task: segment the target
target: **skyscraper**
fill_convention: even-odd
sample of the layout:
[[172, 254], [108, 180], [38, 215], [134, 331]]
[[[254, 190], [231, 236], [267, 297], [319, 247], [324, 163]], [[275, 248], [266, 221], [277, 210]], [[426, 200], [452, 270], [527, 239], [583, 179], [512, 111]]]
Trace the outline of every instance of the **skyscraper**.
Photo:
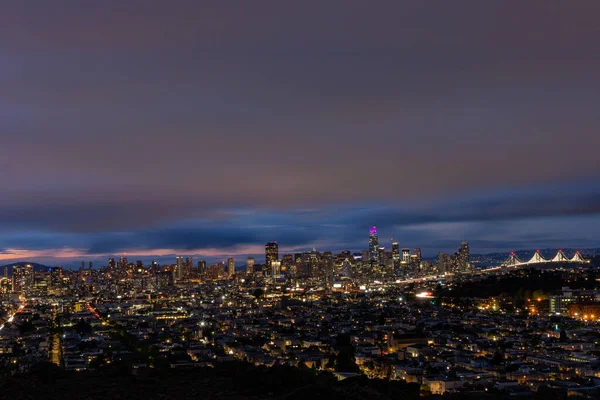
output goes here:
[[413, 253], [414, 257], [415, 255], [416, 262], [420, 263], [422, 260], [422, 253], [420, 248], [414, 248]]
[[234, 276], [235, 272], [235, 262], [234, 258], [231, 258], [231, 257], [227, 259], [227, 276], [230, 278]]
[[410, 250], [409, 248], [403, 248], [402, 251], [402, 262], [406, 263], [410, 263], [411, 259]]
[[197, 266], [199, 275], [202, 277], [205, 276], [206, 272], [206, 261], [204, 260], [199, 260]]
[[193, 268], [193, 259], [192, 257], [188, 257], [187, 259], [186, 257], [185, 264], [184, 275], [185, 277], [189, 277], [191, 275]]
[[376, 265], [378, 264], [378, 236], [376, 226], [372, 226], [370, 229], [369, 234], [369, 259], [371, 264]]
[[378, 250], [378, 254], [377, 258], [378, 264], [380, 267], [384, 267], [385, 265], [386, 260], [385, 259], [385, 248], [383, 247], [379, 247]]
[[179, 256], [177, 256], [176, 260], [177, 260], [175, 272], [174, 276], [175, 280], [183, 280], [184, 262], [183, 257]]
[[470, 261], [470, 251], [468, 242], [464, 241], [459, 249], [456, 255], [456, 265], [458, 272], [468, 272], [471, 270]]
[[22, 266], [14, 266], [12, 274], [13, 282], [12, 284], [13, 292], [18, 293], [29, 293], [33, 289], [34, 283], [34, 270], [32, 265], [27, 264]]
[[271, 266], [271, 262], [276, 261], [278, 258], [278, 244], [275, 242], [270, 242], [265, 245], [265, 256], [267, 268]]
[[400, 256], [399, 243], [397, 242], [392, 242], [392, 256], [394, 263], [396, 263], [400, 261]]
[[254, 267], [255, 261], [253, 257], [248, 257], [246, 263], [246, 274], [249, 275], [254, 273]]

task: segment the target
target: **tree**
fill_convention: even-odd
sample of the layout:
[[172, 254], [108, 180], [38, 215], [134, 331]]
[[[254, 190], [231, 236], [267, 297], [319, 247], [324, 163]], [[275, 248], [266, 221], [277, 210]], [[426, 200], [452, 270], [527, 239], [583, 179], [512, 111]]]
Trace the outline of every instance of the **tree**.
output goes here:
[[350, 339], [350, 335], [346, 334], [339, 334], [336, 339], [336, 348], [338, 352], [335, 363], [335, 370], [338, 372], [354, 372], [359, 373], [360, 369], [356, 363], [354, 356], [354, 348], [352, 344]]
[[257, 300], [263, 297], [264, 295], [264, 290], [260, 288], [258, 288], [254, 290], [253, 294]]
[[74, 326], [75, 331], [81, 335], [88, 334], [92, 332], [92, 328], [90, 324], [86, 321], [82, 319], [80, 319]]
[[26, 335], [35, 331], [35, 327], [32, 322], [28, 321], [26, 321], [19, 325], [19, 329], [21, 336], [26, 336]]
[[567, 339], [567, 335], [565, 330], [563, 329], [561, 329], [560, 334], [559, 340], [562, 342], [566, 341]]
[[505, 364], [504, 363], [504, 356], [500, 350], [497, 350], [494, 354], [494, 355], [491, 362], [492, 364], [497, 366]]

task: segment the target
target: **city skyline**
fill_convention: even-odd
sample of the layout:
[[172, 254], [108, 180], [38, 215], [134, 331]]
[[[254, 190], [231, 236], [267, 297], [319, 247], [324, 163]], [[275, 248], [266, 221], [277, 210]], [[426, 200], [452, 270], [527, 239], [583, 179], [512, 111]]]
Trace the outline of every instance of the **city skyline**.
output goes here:
[[194, 254], [217, 257], [256, 255], [265, 242], [276, 239], [287, 249], [362, 248], [365, 228], [374, 225], [403, 246], [420, 247], [428, 257], [466, 239], [478, 253], [545, 247], [600, 247], [600, 172], [596, 151], [600, 143], [598, 118], [600, 53], [592, 51], [600, 39], [595, 16], [600, 11], [597, 1], [581, 1], [567, 7], [536, 0], [514, 6], [467, 1], [469, 13], [454, 5], [374, 4], [305, 1], [300, 4], [216, 5], [203, 2], [144, 2], [144, 7], [108, 0], [94, 7], [72, 7], [66, 2], [35, 2], [7, 4], [0, 18], [0, 67], [2, 134], [0, 153], [0, 262], [37, 261], [58, 265], [128, 253], [143, 256]]

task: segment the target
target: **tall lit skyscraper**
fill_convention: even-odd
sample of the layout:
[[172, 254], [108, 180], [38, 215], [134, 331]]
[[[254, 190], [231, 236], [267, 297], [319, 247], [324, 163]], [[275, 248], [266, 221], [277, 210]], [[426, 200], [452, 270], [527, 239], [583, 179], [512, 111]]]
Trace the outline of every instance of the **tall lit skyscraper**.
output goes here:
[[400, 261], [400, 256], [399, 243], [397, 242], [392, 242], [392, 256], [393, 260], [395, 263]]
[[184, 263], [183, 257], [179, 256], [177, 256], [176, 260], [178, 261], [177, 262], [174, 276], [175, 280], [179, 280], [183, 279]]
[[379, 247], [378, 250], [378, 257], [377, 255], [378, 264], [380, 267], [384, 267], [385, 265], [386, 260], [385, 259], [385, 248], [383, 247]]
[[417, 262], [420, 263], [422, 260], [422, 253], [420, 248], [415, 248], [413, 251], [413, 255], [414, 255]]
[[204, 276], [206, 273], [206, 261], [204, 260], [200, 260], [197, 265], [198, 271], [198, 273], [201, 275], [199, 276]]
[[272, 279], [277, 279], [280, 277], [281, 273], [281, 262], [277, 260], [274, 260], [270, 263], [271, 267], [271, 275]]
[[255, 261], [253, 257], [248, 257], [246, 261], [246, 274], [249, 275], [254, 273], [254, 267]]
[[402, 262], [406, 263], [410, 263], [411, 259], [410, 249], [408, 248], [403, 248], [402, 251]]
[[376, 265], [378, 262], [378, 248], [379, 250], [378, 241], [378, 236], [376, 226], [372, 226], [370, 229], [369, 234], [369, 259], [371, 263], [372, 264]]
[[275, 242], [270, 242], [265, 245], [265, 258], [267, 267], [270, 267], [272, 262], [277, 260], [279, 258], [278, 255], [278, 244]]
[[234, 276], [235, 272], [235, 262], [234, 258], [231, 258], [231, 257], [227, 259], [227, 276], [230, 278]]
[[471, 268], [470, 267], [470, 251], [468, 242], [464, 241], [458, 251], [456, 258], [457, 270], [460, 272], [469, 272]]
[[184, 275], [185, 277], [189, 277], [191, 275], [193, 267], [193, 258], [189, 257], [190, 258], [186, 258], [185, 263]]
[[12, 277], [13, 279], [12, 287], [14, 293], [29, 293], [33, 289], [34, 283], [34, 269], [32, 265], [27, 264], [27, 265], [13, 267]]

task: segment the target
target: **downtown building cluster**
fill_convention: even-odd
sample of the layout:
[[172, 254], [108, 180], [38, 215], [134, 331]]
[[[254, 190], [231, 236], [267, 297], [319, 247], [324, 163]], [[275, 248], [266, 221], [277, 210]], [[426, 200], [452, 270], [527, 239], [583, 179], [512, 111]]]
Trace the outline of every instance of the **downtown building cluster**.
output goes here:
[[[281, 253], [277, 242], [266, 243], [264, 261], [248, 257], [245, 268], [236, 270], [234, 258], [214, 264], [178, 256], [172, 264], [131, 262], [125, 257], [108, 259], [108, 264], [97, 269], [85, 262], [76, 271], [58, 267], [40, 270], [31, 265], [17, 265], [1, 279], [0, 364], [5, 375], [29, 370], [38, 362], [49, 361], [68, 371], [101, 370], [115, 365], [126, 366], [133, 375], [146, 368], [184, 368], [207, 367], [234, 360], [262, 366], [286, 365], [334, 374], [339, 380], [358, 375], [418, 384], [424, 394], [494, 391], [509, 396], [527, 394], [549, 387], [578, 395], [593, 390], [592, 380], [600, 377], [600, 360], [596, 354], [597, 328], [600, 318], [600, 291], [594, 287], [596, 280], [590, 263], [569, 264], [576, 269], [562, 270], [565, 265], [549, 264], [558, 271], [543, 274], [524, 269], [493, 268], [487, 271], [473, 268], [466, 241], [453, 255], [439, 255], [436, 263], [421, 259], [419, 250], [402, 248], [394, 241], [390, 251], [383, 250], [375, 227], [370, 229], [366, 251]], [[565, 282], [580, 283], [571, 290], [567, 285], [551, 292], [525, 291], [517, 295], [479, 295], [479, 287], [487, 279], [529, 279], [537, 283], [558, 278]], [[343, 361], [339, 344], [344, 338], [352, 349], [352, 356]], [[466, 294], [457, 297], [452, 294], [462, 289]]]
[[474, 271], [467, 242], [463, 242], [457, 252], [452, 255], [439, 253], [436, 263], [422, 259], [421, 249], [400, 248], [399, 243], [392, 240], [390, 251], [380, 245], [377, 229], [374, 225], [369, 231], [367, 249], [357, 252], [345, 250], [335, 254], [330, 251], [320, 252], [316, 250], [294, 253], [280, 254], [278, 242], [270, 242], [265, 245], [264, 263], [257, 262], [256, 257], [247, 257], [244, 269], [236, 269], [235, 258], [229, 257], [226, 261], [209, 264], [204, 260], [195, 261], [192, 257], [177, 256], [174, 264], [162, 265], [155, 261], [146, 266], [141, 260], [130, 262], [127, 257], [109, 258], [106, 266], [95, 269], [92, 264], [83, 262], [78, 270], [70, 270], [58, 267], [36, 271], [30, 264], [14, 266], [11, 278], [5, 268], [4, 278], [0, 280], [0, 293], [26, 296], [50, 294], [55, 295], [101, 291], [118, 295], [132, 289], [140, 291], [161, 289], [176, 286], [187, 286], [214, 281], [290, 283], [306, 283], [332, 288], [357, 288], [374, 281], [401, 281], [439, 275], [470, 273]]

